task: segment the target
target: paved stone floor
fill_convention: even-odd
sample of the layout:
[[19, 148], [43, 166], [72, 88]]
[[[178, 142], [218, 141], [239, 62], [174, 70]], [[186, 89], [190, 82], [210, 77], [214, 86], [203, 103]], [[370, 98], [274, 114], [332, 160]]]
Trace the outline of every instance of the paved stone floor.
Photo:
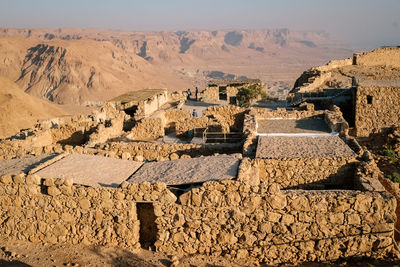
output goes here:
[[308, 118], [306, 119], [261, 119], [257, 120], [257, 133], [261, 134], [284, 133], [291, 133], [295, 134], [300, 133], [308, 133], [319, 134], [330, 133], [331, 131], [328, 126], [323, 119]]
[[284, 158], [298, 158], [321, 157], [350, 157], [355, 156], [355, 153], [345, 144], [343, 140], [336, 135], [330, 136], [276, 136], [260, 136], [258, 142], [256, 154], [256, 158], [273, 158], [277, 159]]
[[186, 159], [182, 159], [170, 161], [146, 163], [133, 175], [129, 178], [128, 182], [135, 183], [141, 183], [147, 181], [151, 183], [154, 183], [158, 181], [166, 183], [168, 185], [174, 185], [196, 183], [215, 180], [224, 180], [236, 178], [240, 159], [234, 156], [224, 156], [215, 156]]
[[128, 179], [130, 175], [136, 171], [142, 164], [138, 162], [104, 157], [91, 155], [84, 155], [72, 154], [36, 172], [36, 174], [44, 178], [73, 178], [75, 183], [84, 185], [95, 186], [117, 187], [124, 181]]
[[23, 158], [4, 160], [0, 160], [0, 176], [3, 175], [8, 174], [15, 175], [21, 173], [27, 173], [32, 169], [38, 165], [52, 158], [57, 155], [43, 155], [41, 156], [28, 156]]

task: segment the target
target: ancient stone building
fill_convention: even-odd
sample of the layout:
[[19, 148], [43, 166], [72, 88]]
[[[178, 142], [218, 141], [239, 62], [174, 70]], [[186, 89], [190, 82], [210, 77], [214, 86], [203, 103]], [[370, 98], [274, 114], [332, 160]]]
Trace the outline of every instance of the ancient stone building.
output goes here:
[[377, 49], [366, 53], [357, 53], [351, 58], [329, 62], [327, 65], [313, 68], [304, 72], [298, 79], [289, 94], [287, 99], [290, 106], [296, 106], [304, 102], [313, 103], [317, 109], [326, 109], [333, 105], [340, 107], [344, 117], [352, 128], [354, 126], [354, 134], [359, 137], [365, 137], [375, 131], [379, 131], [392, 126], [400, 126], [399, 114], [400, 92], [400, 82], [397, 75], [400, 65], [400, 48], [396, 47]]
[[355, 88], [355, 123], [356, 135], [362, 137], [369, 136], [372, 132], [393, 126], [400, 126], [400, 81], [363, 80], [359, 82]]
[[229, 104], [236, 105], [237, 103], [237, 98], [238, 88], [242, 87], [246, 87], [255, 84], [265, 87], [260, 80], [256, 79], [250, 80], [216, 80], [209, 83], [206, 89], [199, 94], [200, 99], [205, 102], [214, 103], [219, 103], [224, 102]]
[[[243, 131], [243, 141], [236, 144], [240, 151], [224, 144], [165, 144], [157, 141], [147, 142], [108, 139], [92, 147], [80, 142], [73, 145], [58, 141], [69, 137], [60, 133], [74, 135], [77, 121], [84, 138], [92, 127], [97, 135], [113, 125], [100, 130], [97, 124], [110, 120], [115, 110], [104, 109], [103, 113], [58, 124], [47, 130], [41, 129], [22, 140], [0, 140], [0, 156], [3, 163], [10, 163], [0, 171], [0, 233], [4, 238], [40, 242], [151, 248], [168, 254], [180, 256], [194, 254], [213, 256], [223, 256], [247, 265], [262, 262], [269, 264], [309, 261], [325, 261], [354, 256], [386, 256], [394, 249], [395, 198], [384, 190], [378, 179], [384, 179], [370, 154], [359, 146], [356, 140], [348, 135], [348, 125], [337, 106], [327, 110], [314, 110], [313, 105], [306, 105], [304, 109], [289, 111], [282, 109], [271, 111], [260, 108], [244, 109], [232, 106], [210, 108], [202, 114], [211, 117], [227, 129], [232, 128]], [[165, 112], [165, 119], [173, 121], [185, 116], [182, 111]], [[197, 127], [190, 117], [182, 121], [179, 128], [183, 131]], [[31, 146], [44, 132], [49, 136], [48, 142]], [[39, 162], [32, 162], [27, 166], [26, 157], [35, 157]], [[115, 123], [125, 137], [121, 123]], [[60, 155], [47, 159], [53, 153]], [[120, 111], [114, 115], [120, 117]]]
[[144, 90], [135, 91], [124, 94], [115, 98], [109, 101], [116, 103], [118, 108], [128, 114], [132, 116], [141, 117], [146, 116], [152, 113], [157, 110], [163, 105], [168, 102], [168, 94], [166, 89], [142, 89]]

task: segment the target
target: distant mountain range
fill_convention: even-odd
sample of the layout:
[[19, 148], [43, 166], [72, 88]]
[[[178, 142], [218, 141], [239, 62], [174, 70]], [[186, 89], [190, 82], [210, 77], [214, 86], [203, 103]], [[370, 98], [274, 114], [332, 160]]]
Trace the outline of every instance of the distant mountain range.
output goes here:
[[333, 40], [325, 32], [298, 32], [285, 29], [246, 30], [138, 32], [90, 29], [14, 29], [0, 28], [0, 74], [16, 82], [22, 90], [32, 95], [62, 104], [86, 104], [93, 102], [106, 100], [128, 91], [146, 88], [167, 88], [174, 91], [196, 86], [204, 87], [207, 79], [215, 78], [238, 77], [258, 78], [272, 87], [271, 91], [279, 89], [287, 90], [304, 70], [312, 66], [323, 64], [332, 59], [349, 57], [353, 50], [346, 48], [340, 48], [340, 43]]

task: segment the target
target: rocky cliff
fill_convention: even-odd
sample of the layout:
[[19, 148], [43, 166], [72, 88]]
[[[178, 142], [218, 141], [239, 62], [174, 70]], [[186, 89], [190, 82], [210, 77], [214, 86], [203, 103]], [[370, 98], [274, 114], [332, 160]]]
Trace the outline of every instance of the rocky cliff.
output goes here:
[[197, 31], [137, 32], [85, 29], [0, 29], [0, 73], [16, 81], [21, 88], [30, 94], [59, 103], [85, 104], [95, 101], [103, 101], [127, 91], [146, 88], [168, 88], [172, 90], [181, 90], [195, 86], [204, 87], [206, 79], [210, 79], [213, 73], [220, 73], [222, 77], [239, 77], [260, 78], [264, 83], [284, 89], [293, 83], [295, 78], [306, 68], [336, 57], [349, 56], [349, 50], [335, 48], [335, 42], [324, 32], [297, 32], [286, 29]]

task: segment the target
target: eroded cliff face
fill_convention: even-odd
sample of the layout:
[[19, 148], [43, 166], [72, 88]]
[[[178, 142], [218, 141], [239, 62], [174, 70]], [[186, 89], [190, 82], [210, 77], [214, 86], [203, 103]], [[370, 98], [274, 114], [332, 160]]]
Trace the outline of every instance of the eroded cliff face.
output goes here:
[[65, 58], [67, 51], [65, 48], [52, 46], [45, 44], [39, 44], [34, 47], [29, 48], [21, 69], [21, 75], [17, 81], [25, 90], [27, 92], [38, 96], [42, 96], [52, 101], [53, 101], [58, 97], [52, 93], [64, 83], [70, 83], [68, 77], [71, 72], [71, 69]]
[[332, 58], [350, 55], [349, 50], [337, 49], [329, 45], [333, 42], [326, 33], [291, 31], [287, 29], [249, 30], [192, 31], [160, 32], [137, 32], [85, 29], [0, 29], [0, 73], [15, 81], [28, 93], [62, 104], [84, 104], [106, 100], [128, 91], [146, 88], [168, 88], [173, 91], [182, 90], [196, 86], [205, 88], [205, 80], [216, 78], [211, 74], [220, 73], [220, 77], [247, 78], [258, 78], [270, 85], [279, 83], [283, 87], [292, 83], [299, 73], [310, 66], [322, 63]]
[[[60, 104], [89, 104], [95, 102], [105, 101], [122, 93], [133, 90], [147, 87], [162, 88], [168, 84], [183, 90], [188, 86], [187, 82], [181, 79], [175, 74], [170, 71], [157, 68], [138, 56], [128, 53], [108, 42], [103, 43], [94, 41], [37, 41], [28, 43], [33, 46], [27, 46], [14, 53], [9, 52], [13, 43], [6, 44], [0, 47], [0, 51], [5, 51], [4, 62], [11, 62], [15, 64], [12, 68], [8, 68], [10, 64], [0, 64], [0, 73], [17, 82], [20, 88], [31, 95]], [[20, 39], [14, 42], [25, 42]]]

